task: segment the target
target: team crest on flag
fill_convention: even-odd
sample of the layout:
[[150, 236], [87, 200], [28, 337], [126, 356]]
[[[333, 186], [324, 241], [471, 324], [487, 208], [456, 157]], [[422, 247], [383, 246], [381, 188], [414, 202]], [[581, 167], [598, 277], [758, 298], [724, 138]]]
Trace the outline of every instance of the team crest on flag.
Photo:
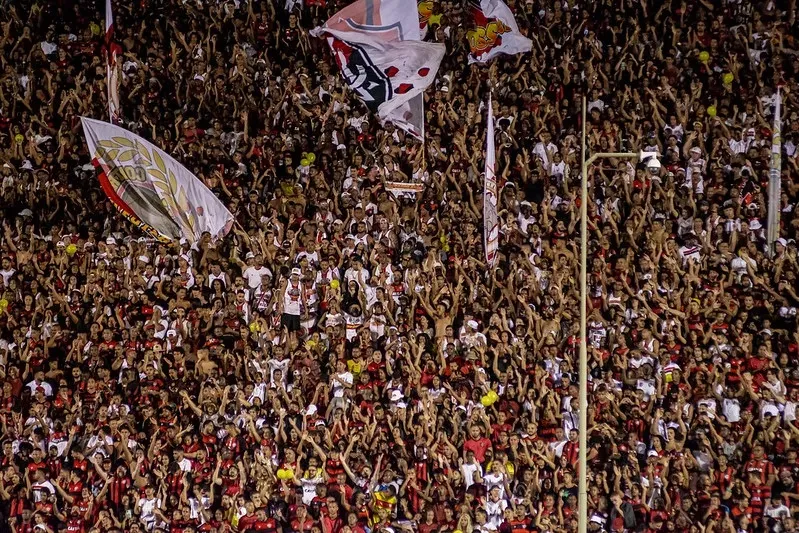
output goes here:
[[424, 34], [426, 33], [430, 19], [433, 14], [433, 2], [430, 0], [420, 0], [417, 4], [420, 31]]
[[165, 152], [144, 139], [118, 126], [82, 117], [81, 121], [94, 166], [100, 170], [100, 183], [108, 198], [127, 219], [155, 238], [166, 242], [184, 237], [191, 243], [198, 241], [206, 231], [215, 238], [224, 236], [232, 227], [234, 218], [221, 201], [195, 176]]
[[336, 61], [347, 84], [383, 122], [389, 122], [418, 138], [422, 138], [424, 130], [423, 91], [433, 82], [446, 48], [443, 44], [422, 42], [417, 0], [357, 0], [334, 15], [322, 26], [309, 32], [316, 37], [326, 37]]
[[363, 46], [353, 43], [349, 43], [339, 39], [332, 39], [332, 45], [333, 55], [347, 84], [355, 91], [373, 113], [377, 112], [380, 104], [392, 98], [393, 92], [389, 76], [378, 68], [371, 60]]
[[532, 47], [532, 42], [520, 33], [514, 17], [507, 5], [500, 0], [472, 0], [469, 5], [469, 10], [474, 26], [466, 33], [470, 49], [469, 62], [485, 62], [500, 54], [512, 55], [530, 51]]

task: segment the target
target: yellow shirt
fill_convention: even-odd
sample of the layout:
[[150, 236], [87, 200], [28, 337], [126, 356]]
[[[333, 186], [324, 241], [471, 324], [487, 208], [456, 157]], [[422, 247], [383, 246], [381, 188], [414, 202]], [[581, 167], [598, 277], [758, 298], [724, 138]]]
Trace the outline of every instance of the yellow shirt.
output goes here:
[[357, 378], [362, 371], [364, 365], [354, 360], [348, 360], [347, 363], [348, 370], [354, 375], [352, 376]]

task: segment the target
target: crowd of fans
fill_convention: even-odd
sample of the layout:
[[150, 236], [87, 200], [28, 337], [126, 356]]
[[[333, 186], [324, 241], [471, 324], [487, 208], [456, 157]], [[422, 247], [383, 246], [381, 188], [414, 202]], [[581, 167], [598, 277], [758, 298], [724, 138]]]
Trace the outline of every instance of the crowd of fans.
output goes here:
[[[626, 0], [509, 2], [522, 31], [534, 41], [532, 53], [468, 66], [468, 16], [458, 1], [426, 1], [427, 39], [447, 44], [436, 84], [427, 91], [425, 144], [376, 119], [344, 84], [324, 41], [307, 35], [344, 3], [322, 0], [286, 5], [269, 0], [145, 0], [113, 4], [121, 56], [122, 124], [175, 156], [227, 204], [239, 224], [224, 240], [158, 244], [120, 217], [97, 183], [80, 127], [81, 114], [107, 120], [103, 6], [92, 1], [0, 1], [0, 205], [3, 220], [0, 273], [0, 503], [0, 531], [37, 532], [507, 533], [575, 531], [577, 520], [577, 404], [580, 99], [588, 97], [590, 151], [659, 150], [663, 167], [657, 174], [625, 161], [605, 160], [591, 168], [589, 179], [589, 531], [790, 532], [799, 530], [799, 345], [797, 275], [799, 100], [799, 29], [796, 0]], [[485, 265], [481, 228], [486, 98], [492, 86], [496, 124], [501, 246], [497, 268]], [[783, 84], [782, 220], [775, 256], [766, 254], [765, 227], [775, 88]], [[422, 183], [422, 193], [393, 195], [386, 181]]]

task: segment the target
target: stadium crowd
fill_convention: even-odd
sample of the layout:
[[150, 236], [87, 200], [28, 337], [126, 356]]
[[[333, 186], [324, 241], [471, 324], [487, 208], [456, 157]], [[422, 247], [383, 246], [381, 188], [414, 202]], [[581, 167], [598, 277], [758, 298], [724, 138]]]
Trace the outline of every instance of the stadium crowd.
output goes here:
[[[468, 66], [468, 16], [458, 1], [423, 2], [428, 38], [448, 46], [436, 84], [427, 91], [425, 145], [378, 121], [344, 84], [325, 42], [307, 34], [345, 3], [309, 0], [303, 5], [262, 1], [147, 0], [115, 3], [116, 36], [122, 51], [122, 123], [177, 157], [226, 203], [239, 224], [224, 240], [158, 244], [120, 217], [98, 185], [80, 128], [81, 114], [107, 120], [103, 6], [91, 1], [0, 1], [0, 205], [3, 221], [0, 272], [0, 531], [37, 532], [506, 533], [575, 531], [577, 520], [577, 403], [580, 98], [588, 95], [590, 151], [659, 150], [663, 168], [653, 176], [642, 166], [609, 159], [592, 167], [589, 180], [589, 531], [799, 532], [799, 345], [797, 275], [799, 100], [799, 29], [796, 0], [627, 0], [510, 2], [522, 31], [534, 41], [533, 53]], [[481, 226], [486, 98], [493, 86], [498, 161], [501, 257], [493, 270], [485, 264]], [[774, 258], [765, 253], [766, 202], [775, 88], [783, 84], [782, 224]], [[422, 193], [396, 195], [386, 190], [386, 181], [422, 183]]]

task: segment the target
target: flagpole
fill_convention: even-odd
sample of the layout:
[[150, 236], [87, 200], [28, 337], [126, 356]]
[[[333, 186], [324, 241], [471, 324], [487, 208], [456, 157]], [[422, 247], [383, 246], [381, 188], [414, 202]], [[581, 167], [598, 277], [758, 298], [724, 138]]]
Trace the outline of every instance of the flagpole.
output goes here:
[[580, 330], [579, 353], [579, 376], [578, 385], [579, 389], [578, 468], [578, 533], [587, 533], [587, 513], [588, 509], [587, 492], [587, 406], [588, 402], [587, 337], [587, 212], [588, 196], [586, 158], [586, 97], [582, 96], [582, 135], [581, 164], [580, 243]]
[[775, 256], [775, 244], [780, 235], [781, 185], [781, 100], [780, 86], [777, 86], [774, 118], [772, 132], [772, 149], [768, 187], [767, 236], [767, 252], [770, 258]]

